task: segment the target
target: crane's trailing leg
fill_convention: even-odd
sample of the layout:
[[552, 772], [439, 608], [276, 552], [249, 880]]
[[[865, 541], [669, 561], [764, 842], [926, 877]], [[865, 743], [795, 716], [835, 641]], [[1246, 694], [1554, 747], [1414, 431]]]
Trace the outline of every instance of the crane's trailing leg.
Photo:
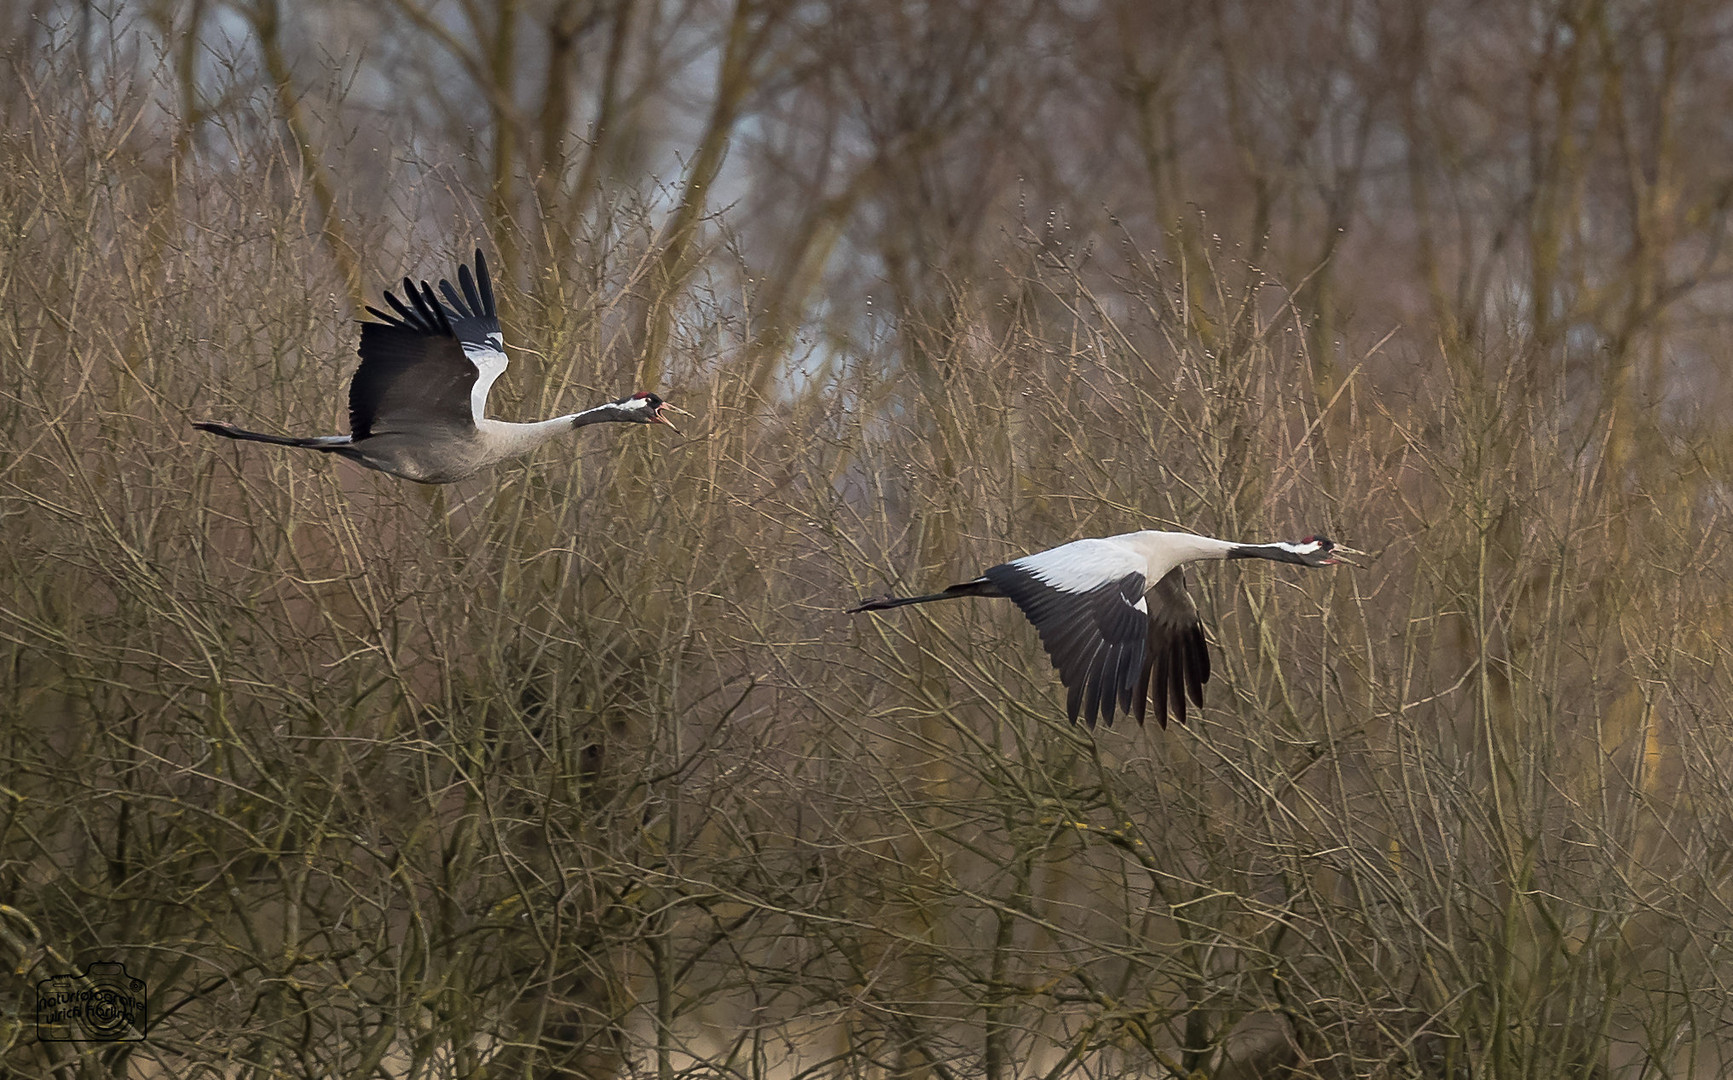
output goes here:
[[1006, 595], [984, 577], [972, 581], [951, 586], [942, 592], [912, 597], [896, 597], [888, 595], [863, 601], [859, 606], [848, 609], [847, 613], [882, 610], [909, 605], [974, 596], [1001, 597]]
[[346, 436], [287, 437], [254, 432], [215, 422], [204, 421], [193, 423], [194, 428], [237, 440], [252, 441], [284, 446], [328, 450], [352, 444], [352, 437]]

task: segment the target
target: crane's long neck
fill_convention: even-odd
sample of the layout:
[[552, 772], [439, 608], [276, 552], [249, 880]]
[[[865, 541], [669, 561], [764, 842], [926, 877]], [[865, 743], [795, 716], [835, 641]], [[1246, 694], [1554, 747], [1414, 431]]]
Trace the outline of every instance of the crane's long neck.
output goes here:
[[1298, 545], [1282, 542], [1265, 544], [1234, 545], [1225, 557], [1230, 558], [1259, 558], [1310, 566], [1317, 565], [1303, 557]]
[[487, 448], [490, 461], [503, 460], [529, 451], [570, 431], [575, 423], [577, 415], [569, 415], [533, 423], [516, 423], [484, 419], [476, 422], [478, 434]]
[[618, 403], [607, 403], [581, 412], [562, 417], [548, 423], [562, 423], [570, 427], [582, 427], [600, 423], [625, 421], [627, 417], [622, 416]]
[[1192, 561], [1255, 558], [1312, 566], [1299, 550], [1300, 546], [1286, 543], [1248, 544], [1179, 532], [1143, 531], [1112, 538], [1140, 550], [1150, 562], [1149, 581], [1155, 581], [1175, 567]]
[[1149, 563], [1148, 579], [1152, 584], [1177, 566], [1194, 561], [1237, 557], [1232, 553], [1246, 545], [1188, 533], [1146, 530], [1109, 538], [1140, 551]]

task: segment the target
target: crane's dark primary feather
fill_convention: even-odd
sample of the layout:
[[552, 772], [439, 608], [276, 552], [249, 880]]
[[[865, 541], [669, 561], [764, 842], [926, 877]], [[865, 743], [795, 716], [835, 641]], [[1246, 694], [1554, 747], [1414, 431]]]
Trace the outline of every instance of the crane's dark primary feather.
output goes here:
[[461, 293], [445, 278], [439, 282], [438, 295], [426, 281], [417, 286], [408, 276], [403, 279], [403, 292], [408, 302], [401, 300], [389, 289], [384, 292], [384, 301], [393, 310], [389, 312], [368, 305], [364, 308], [369, 314], [387, 324], [431, 335], [447, 335], [456, 330], [457, 336], [469, 340], [460, 324], [469, 321], [492, 324], [475, 327], [474, 339], [479, 341], [489, 332], [498, 332], [499, 328], [491, 277], [482, 251], [475, 251], [475, 273], [466, 265], [459, 264], [458, 281]]
[[[490, 275], [482, 252], [478, 249], [475, 254], [476, 273], [472, 276], [469, 267], [460, 265], [458, 271], [459, 283], [463, 292], [464, 302], [457, 302], [454, 297], [454, 305], [465, 318], [497, 318]], [[442, 287], [446, 287], [446, 283], [442, 281]]]
[[448, 279], [442, 279], [439, 287], [452, 315], [451, 324], [453, 332], [464, 344], [473, 348], [492, 350], [500, 348], [497, 336], [501, 329], [495, 306], [491, 280], [482, 252], [478, 249], [475, 253], [476, 273], [473, 278], [468, 267], [460, 265], [458, 273], [460, 291]]
[[1200, 709], [1203, 703], [1203, 687], [1211, 675], [1208, 648], [1196, 609], [1185, 590], [1182, 569], [1176, 568], [1159, 580], [1151, 593], [1147, 649], [1138, 687], [1134, 696], [1135, 715], [1140, 724], [1145, 721], [1147, 700], [1154, 699], [1158, 723], [1165, 728], [1170, 714], [1181, 724], [1187, 719], [1187, 698]]
[[1067, 691], [1067, 716], [1074, 722], [1080, 718], [1091, 728], [1099, 721], [1111, 724], [1117, 709], [1133, 712], [1132, 696], [1144, 667], [1150, 619], [1140, 607], [1146, 584], [1142, 573], [1129, 574], [1084, 592], [1072, 592], [1053, 586], [1028, 567], [1014, 562], [989, 568], [983, 575], [1016, 603], [1036, 629]]
[[391, 291], [385, 290], [384, 299], [395, 311], [395, 315], [380, 310], [369, 305], [364, 308], [368, 313], [381, 320], [388, 325], [399, 326], [425, 333], [435, 332], [429, 327], [423, 326], [419, 316], [409, 307], [402, 303]]

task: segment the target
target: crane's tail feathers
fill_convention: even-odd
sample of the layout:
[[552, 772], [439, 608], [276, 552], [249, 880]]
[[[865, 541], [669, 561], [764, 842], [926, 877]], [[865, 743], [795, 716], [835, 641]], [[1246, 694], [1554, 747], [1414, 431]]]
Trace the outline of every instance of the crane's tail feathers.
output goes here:
[[984, 577], [976, 580], [951, 586], [939, 593], [910, 597], [899, 597], [887, 596], [865, 600], [858, 606], [848, 609], [846, 613], [854, 613], [882, 610], [904, 606], [971, 596], [999, 597], [1006, 595]]
[[277, 445], [328, 450], [350, 445], [352, 436], [287, 437], [254, 432], [215, 422], [194, 422], [193, 427], [236, 440], [254, 441]]

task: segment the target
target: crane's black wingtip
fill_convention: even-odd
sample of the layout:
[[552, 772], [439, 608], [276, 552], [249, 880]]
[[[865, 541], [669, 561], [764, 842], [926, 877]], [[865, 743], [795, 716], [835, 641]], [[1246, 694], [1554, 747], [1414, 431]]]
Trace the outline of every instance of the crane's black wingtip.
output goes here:
[[482, 310], [478, 314], [484, 317], [497, 317], [497, 307], [489, 270], [481, 248], [478, 244], [475, 253], [475, 273]]
[[1115, 716], [1106, 704], [1101, 704], [1097, 714], [1090, 714], [1086, 707], [1075, 713], [1068, 712], [1068, 722], [1074, 726], [1081, 726], [1093, 735], [1100, 729], [1111, 729]]

